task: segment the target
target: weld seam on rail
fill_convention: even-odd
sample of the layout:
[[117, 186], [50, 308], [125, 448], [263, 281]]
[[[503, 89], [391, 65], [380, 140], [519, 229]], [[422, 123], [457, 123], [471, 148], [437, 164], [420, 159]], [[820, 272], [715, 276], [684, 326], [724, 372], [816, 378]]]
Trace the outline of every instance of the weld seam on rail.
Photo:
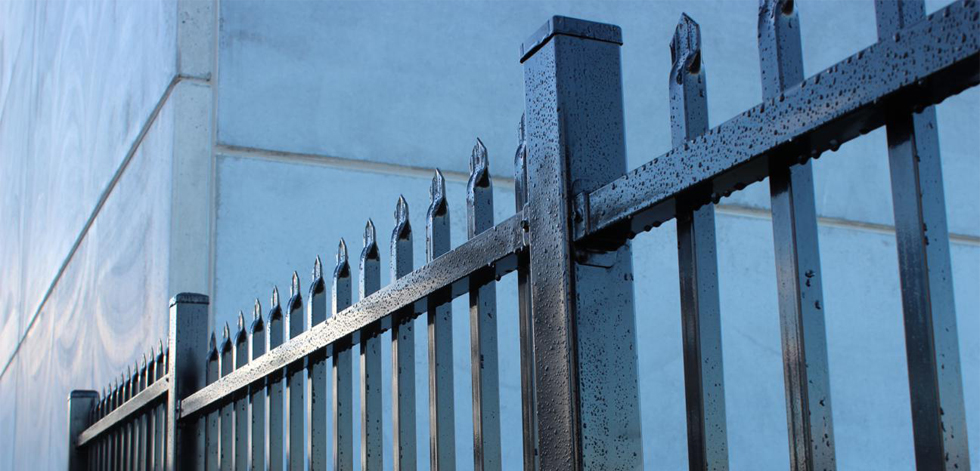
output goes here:
[[413, 304], [449, 286], [516, 253], [523, 248], [521, 218], [519, 214], [513, 216], [371, 295], [332, 317], [188, 397], [180, 403], [179, 419], [187, 418], [217, 403], [225, 401], [238, 391], [304, 358], [314, 352], [328, 347], [338, 340], [354, 334], [364, 327], [383, 319], [399, 309]]

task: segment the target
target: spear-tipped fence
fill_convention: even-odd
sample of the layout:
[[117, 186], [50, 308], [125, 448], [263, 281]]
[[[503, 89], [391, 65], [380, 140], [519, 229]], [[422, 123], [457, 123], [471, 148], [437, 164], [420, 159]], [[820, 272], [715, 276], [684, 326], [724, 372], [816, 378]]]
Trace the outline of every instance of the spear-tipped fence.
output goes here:
[[[469, 294], [472, 367], [474, 470], [501, 470], [501, 431], [495, 283], [503, 274], [518, 270], [524, 465], [525, 469], [635, 469], [642, 466], [630, 238], [672, 218], [677, 220], [689, 459], [691, 470], [727, 470], [728, 452], [713, 204], [721, 197], [766, 177], [770, 179], [792, 470], [836, 469], [810, 158], [874, 128], [887, 124], [905, 320], [917, 468], [922, 469], [968, 469], [969, 463], [935, 119], [931, 105], [980, 82], [980, 9], [975, 1], [961, 0], [925, 18], [921, 0], [877, 2], [879, 43], [809, 78], [803, 78], [798, 14], [791, 0], [762, 0], [759, 15], [759, 39], [764, 95], [763, 103], [709, 131], [700, 27], [685, 14], [670, 41], [672, 63], [668, 82], [673, 150], [627, 173], [624, 140], [618, 27], [555, 16], [522, 46], [526, 98], [515, 162], [517, 214], [494, 225], [487, 150], [479, 139], [472, 152], [466, 202], [467, 240], [453, 249], [449, 236], [449, 206], [442, 174], [435, 170], [426, 217], [426, 265], [412, 270], [413, 234], [404, 197], [397, 200], [390, 243], [391, 284], [380, 287], [381, 256], [373, 223], [367, 220], [358, 267], [358, 300], [354, 303], [346, 242], [339, 243], [333, 276], [327, 281], [317, 256], [305, 306], [296, 272], [284, 307], [275, 287], [266, 317], [256, 299], [249, 328], [242, 312], [234, 330], [226, 324], [220, 339], [207, 332], [207, 297], [183, 293], [172, 300], [169, 342], [155, 349], [101, 393], [75, 390], [70, 397], [70, 469], [383, 469], [381, 332], [391, 331], [392, 377], [390, 395], [394, 470], [416, 469], [417, 457], [414, 318], [426, 315], [431, 468], [447, 471], [469, 460], [456, 456], [457, 437], [468, 432], [454, 429], [452, 298]], [[358, 355], [360, 411], [354, 411], [354, 350]], [[353, 456], [355, 416], [360, 420], [360, 457]]]

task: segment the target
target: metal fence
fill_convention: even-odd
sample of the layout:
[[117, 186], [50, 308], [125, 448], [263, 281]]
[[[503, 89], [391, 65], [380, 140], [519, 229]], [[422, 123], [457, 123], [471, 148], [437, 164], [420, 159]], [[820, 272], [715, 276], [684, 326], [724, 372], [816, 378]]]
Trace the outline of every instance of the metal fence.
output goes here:
[[[380, 287], [381, 257], [372, 223], [368, 221], [358, 264], [358, 302], [345, 241], [340, 241], [333, 273], [325, 275], [319, 258], [305, 299], [296, 273], [285, 306], [275, 290], [266, 315], [257, 300], [250, 326], [242, 314], [233, 333], [226, 325], [220, 341], [208, 331], [207, 296], [181, 293], [171, 301], [169, 341], [101, 394], [77, 390], [70, 396], [70, 469], [382, 469], [381, 332], [391, 331], [391, 403], [394, 470], [412, 470], [417, 465], [415, 375], [429, 375], [430, 466], [438, 470], [455, 469], [457, 433], [453, 426], [452, 298], [469, 294], [472, 353], [474, 470], [500, 470], [501, 451], [495, 284], [504, 273], [518, 271], [524, 456], [525, 469], [638, 469], [642, 463], [630, 238], [674, 218], [677, 226], [689, 459], [691, 470], [727, 470], [728, 454], [713, 204], [726, 195], [769, 177], [792, 470], [836, 470], [811, 159], [873, 129], [886, 125], [906, 336], [916, 466], [922, 470], [970, 469], [934, 104], [980, 82], [980, 9], [974, 0], [960, 0], [926, 18], [922, 0], [876, 2], [879, 42], [810, 78], [803, 78], [799, 19], [792, 0], [763, 0], [759, 15], [759, 40], [764, 96], [762, 103], [709, 131], [699, 27], [683, 15], [670, 44], [673, 63], [669, 79], [673, 150], [629, 172], [626, 167], [619, 27], [554, 16], [522, 46], [526, 101], [516, 159], [516, 215], [494, 225], [486, 149], [478, 142], [472, 153], [466, 203], [469, 240], [451, 247], [444, 179], [436, 170], [426, 220], [426, 265], [412, 270], [413, 235], [405, 199], [398, 200], [390, 243], [391, 285]], [[418, 316], [427, 316], [428, 372], [416, 372], [411, 323]], [[360, 411], [352, 410], [353, 394], [360, 394]], [[360, 437], [353, 436], [353, 421], [360, 420]], [[352, 456], [357, 439], [362, 453]]]

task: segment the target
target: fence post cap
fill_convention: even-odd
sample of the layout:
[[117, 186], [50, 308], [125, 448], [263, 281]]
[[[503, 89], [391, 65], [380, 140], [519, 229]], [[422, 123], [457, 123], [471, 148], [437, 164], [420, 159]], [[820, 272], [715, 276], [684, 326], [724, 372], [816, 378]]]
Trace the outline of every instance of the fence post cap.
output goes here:
[[176, 294], [170, 301], [170, 306], [173, 307], [176, 303], [193, 304], [209, 304], [209, 298], [207, 295], [196, 293], [187, 293], [185, 292]]
[[96, 391], [92, 390], [72, 390], [69, 395], [68, 398], [69, 401], [73, 399], [80, 398], [98, 398], [100, 394]]
[[564, 35], [596, 40], [622, 45], [622, 32], [619, 26], [556, 15], [552, 17], [523, 43], [521, 47], [521, 63], [526, 60], [553, 36], [558, 35]]

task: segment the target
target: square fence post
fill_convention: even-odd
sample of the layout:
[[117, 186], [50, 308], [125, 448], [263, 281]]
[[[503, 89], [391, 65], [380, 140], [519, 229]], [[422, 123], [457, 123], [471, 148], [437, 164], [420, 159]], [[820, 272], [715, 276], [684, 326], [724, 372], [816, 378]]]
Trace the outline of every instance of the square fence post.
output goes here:
[[574, 221], [588, 215], [574, 214], [573, 197], [594, 190], [626, 173], [622, 84], [620, 62], [621, 30], [616, 26], [555, 16], [523, 45], [529, 207], [527, 213], [530, 242], [531, 299], [537, 426], [536, 450], [541, 470], [641, 469], [642, 459], [631, 247], [625, 239], [606, 241], [603, 245], [572, 243]]
[[88, 452], [76, 447], [79, 435], [91, 424], [92, 412], [99, 399], [97, 391], [87, 390], [72, 390], [68, 399], [68, 471], [83, 471], [88, 469]]
[[168, 396], [166, 434], [166, 467], [167, 471], [198, 469], [203, 462], [204, 437], [195, 421], [179, 421], [180, 401], [205, 386], [205, 366], [208, 350], [208, 309], [209, 299], [205, 294], [181, 293], [172, 298], [170, 304], [169, 349], [169, 366], [168, 377], [170, 382]]

